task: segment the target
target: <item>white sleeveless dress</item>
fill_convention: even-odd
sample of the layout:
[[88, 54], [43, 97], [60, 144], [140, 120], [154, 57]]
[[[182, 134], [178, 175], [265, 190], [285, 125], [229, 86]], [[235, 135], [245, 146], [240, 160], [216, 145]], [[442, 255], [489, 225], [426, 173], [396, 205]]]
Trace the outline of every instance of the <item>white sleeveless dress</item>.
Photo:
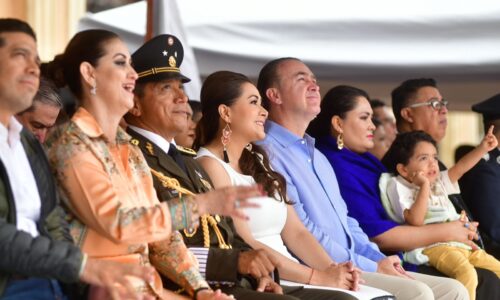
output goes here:
[[[297, 262], [297, 261], [289, 252], [283, 242], [281, 237], [281, 233], [285, 225], [287, 214], [286, 204], [271, 197], [258, 197], [252, 199], [253, 202], [257, 203], [261, 206], [257, 208], [245, 208], [244, 211], [249, 217], [248, 225], [255, 239], [290, 259]], [[207, 149], [202, 147], [198, 150], [197, 158], [205, 156], [213, 158], [221, 164], [229, 176], [233, 186], [241, 185], [246, 186], [252, 185], [256, 183], [252, 176], [242, 174], [237, 172], [227, 163], [217, 157]]]
[[[258, 197], [251, 200], [261, 205], [259, 208], [246, 208], [245, 212], [249, 217], [249, 226], [255, 239], [294, 261], [298, 262], [289, 252], [284, 244], [280, 234], [285, 225], [287, 214], [286, 204], [271, 197]], [[307, 288], [311, 288], [341, 291], [349, 294], [360, 300], [384, 299], [391, 294], [376, 288], [360, 285], [360, 290], [355, 292], [342, 289], [329, 287], [308, 285], [284, 280], [280, 280], [280, 285], [291, 286], [301, 285]], [[253, 177], [236, 172], [231, 166], [217, 157], [207, 149], [202, 147], [197, 154], [197, 158], [206, 156], [216, 159], [223, 167], [229, 176], [233, 186], [242, 185], [246, 186], [256, 184]]]

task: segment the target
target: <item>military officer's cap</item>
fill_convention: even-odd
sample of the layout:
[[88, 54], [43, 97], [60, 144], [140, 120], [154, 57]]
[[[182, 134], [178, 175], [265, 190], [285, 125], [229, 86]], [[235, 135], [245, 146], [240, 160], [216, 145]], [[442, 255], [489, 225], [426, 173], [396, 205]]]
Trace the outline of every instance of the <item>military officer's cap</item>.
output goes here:
[[144, 82], [158, 81], [166, 79], [179, 79], [184, 83], [188, 82], [191, 80], [182, 74], [179, 69], [183, 59], [183, 46], [177, 37], [168, 34], [164, 34], [155, 37], [147, 42], [132, 54], [132, 61], [135, 69], [138, 74], [138, 78], [137, 82], [141, 83]]
[[479, 103], [473, 105], [472, 108], [473, 111], [477, 112], [482, 114], [485, 121], [493, 121], [499, 119], [500, 119], [500, 94], [496, 94], [496, 95], [490, 98]]

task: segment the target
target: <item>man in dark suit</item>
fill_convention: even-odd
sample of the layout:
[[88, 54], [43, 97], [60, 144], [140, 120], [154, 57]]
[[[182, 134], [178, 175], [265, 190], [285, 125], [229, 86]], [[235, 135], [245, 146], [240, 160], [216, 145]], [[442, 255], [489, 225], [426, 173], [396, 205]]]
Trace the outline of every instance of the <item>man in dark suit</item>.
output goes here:
[[[500, 154], [500, 150], [497, 148], [488, 153], [481, 161], [462, 177], [459, 181], [462, 196], [473, 215], [479, 223], [479, 228], [485, 241], [485, 247], [487, 251], [498, 259], [500, 258]], [[472, 106], [472, 110], [483, 115], [483, 119], [485, 131], [492, 125], [494, 126], [494, 135], [500, 140], [500, 93], [486, 100]]]
[[[129, 126], [127, 131], [132, 137], [131, 142], [140, 147], [153, 173], [155, 187], [160, 201], [167, 201], [181, 194], [202, 193], [212, 189], [209, 177], [194, 159], [196, 153], [192, 150], [175, 145], [174, 137], [186, 128], [188, 119], [187, 98], [183, 90], [183, 84], [190, 79], [182, 75], [179, 69], [183, 56], [182, 46], [176, 37], [169, 35], [162, 35], [148, 42], [132, 55], [133, 64], [139, 76], [136, 84], [134, 106], [125, 117]], [[319, 290], [304, 289], [297, 287], [285, 290], [285, 295], [279, 295], [282, 291], [281, 287], [271, 279], [270, 275], [274, 270], [277, 262], [263, 250], [254, 250], [237, 234], [231, 218], [208, 215], [200, 217], [200, 228], [192, 231], [186, 230], [182, 232], [186, 244], [200, 262], [200, 272], [212, 286], [221, 288], [223, 292], [235, 295], [237, 299], [352, 299], [351, 296], [343, 293]], [[173, 283], [165, 278], [166, 286], [170, 289], [174, 289]]]

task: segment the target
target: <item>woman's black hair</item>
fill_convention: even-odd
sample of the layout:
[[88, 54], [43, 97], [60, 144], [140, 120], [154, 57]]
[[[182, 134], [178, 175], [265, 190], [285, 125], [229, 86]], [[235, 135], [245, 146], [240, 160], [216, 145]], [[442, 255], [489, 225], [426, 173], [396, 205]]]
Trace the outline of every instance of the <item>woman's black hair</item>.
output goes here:
[[362, 90], [351, 86], [343, 85], [339, 85], [329, 90], [325, 95], [321, 103], [321, 112], [310, 124], [307, 130], [308, 134], [316, 138], [327, 136], [331, 135], [331, 120], [333, 116], [338, 116], [343, 119], [347, 113], [355, 108], [358, 102], [359, 97], [369, 98], [368, 94]]

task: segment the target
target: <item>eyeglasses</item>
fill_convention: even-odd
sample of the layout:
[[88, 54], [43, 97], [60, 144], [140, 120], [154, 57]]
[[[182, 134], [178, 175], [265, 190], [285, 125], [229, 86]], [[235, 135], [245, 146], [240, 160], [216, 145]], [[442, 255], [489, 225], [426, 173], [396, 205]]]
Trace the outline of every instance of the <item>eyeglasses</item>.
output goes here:
[[417, 103], [407, 106], [408, 108], [412, 108], [426, 106], [431, 106], [434, 110], [438, 111], [442, 109], [443, 107], [448, 108], [448, 101], [443, 99], [441, 101], [437, 99], [432, 99], [428, 101], [421, 103]]

